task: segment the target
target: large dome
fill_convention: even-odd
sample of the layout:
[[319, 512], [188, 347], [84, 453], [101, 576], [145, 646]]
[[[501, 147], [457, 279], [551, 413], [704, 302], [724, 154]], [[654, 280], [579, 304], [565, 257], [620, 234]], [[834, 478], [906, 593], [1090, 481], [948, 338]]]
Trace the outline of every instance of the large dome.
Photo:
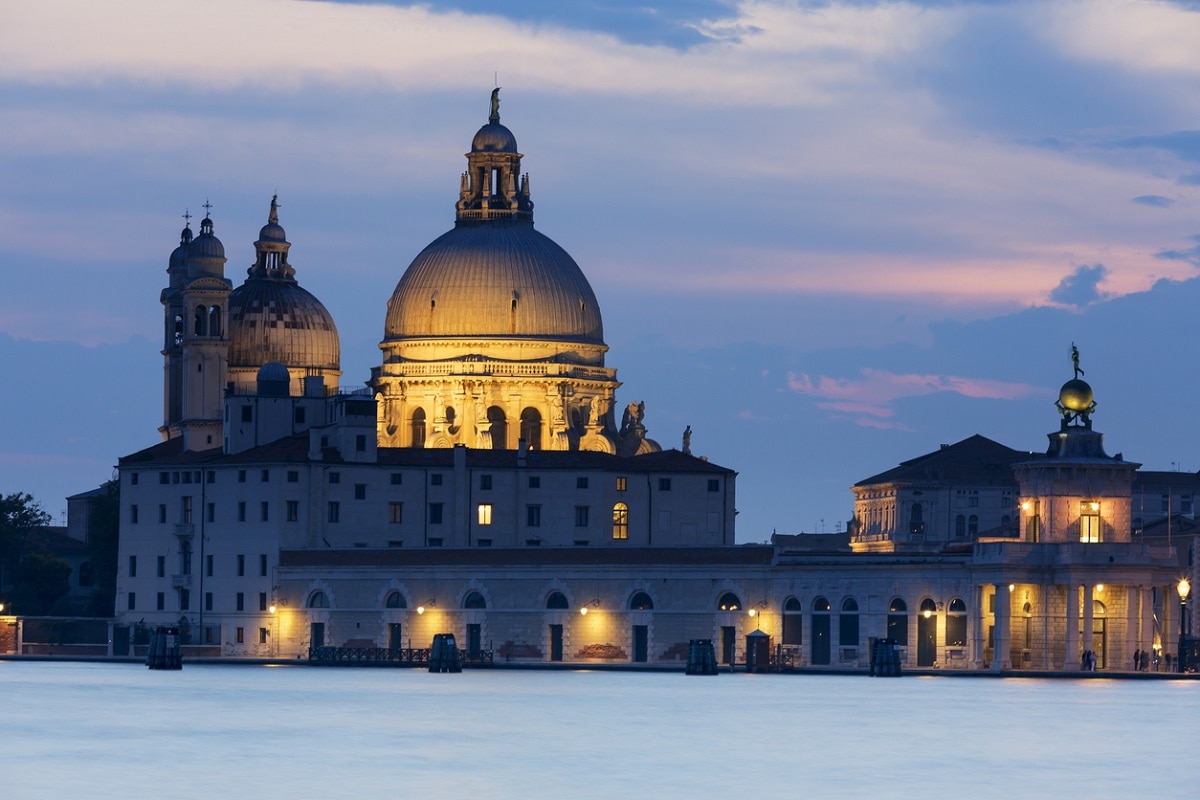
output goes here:
[[404, 338], [465, 337], [539, 338], [604, 343], [601, 316], [593, 291], [578, 265], [562, 247], [534, 229], [532, 221], [496, 220], [483, 223], [460, 221], [456, 227], [429, 244], [410, 264], [389, 300], [384, 340]]
[[231, 293], [229, 300], [229, 368], [257, 368], [271, 362], [278, 362], [290, 368], [340, 369], [340, 344], [336, 327], [330, 314], [312, 294], [294, 282], [250, 278]]

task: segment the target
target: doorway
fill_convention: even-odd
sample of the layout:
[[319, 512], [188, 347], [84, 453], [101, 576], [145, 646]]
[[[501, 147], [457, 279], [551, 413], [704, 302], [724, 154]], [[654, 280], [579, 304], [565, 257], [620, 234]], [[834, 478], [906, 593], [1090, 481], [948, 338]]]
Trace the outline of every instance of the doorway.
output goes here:
[[467, 624], [467, 655], [468, 659], [474, 660], [479, 658], [481, 649], [481, 624], [475, 623]]
[[736, 630], [734, 626], [721, 626], [722, 663], [732, 665], [734, 661], [736, 642]]
[[310, 649], [320, 648], [325, 646], [325, 627], [324, 623], [318, 622], [310, 623]]
[[635, 625], [633, 628], [633, 661], [636, 663], [644, 663], [648, 661], [648, 626], [644, 625]]
[[547, 627], [549, 627], [550, 655], [550, 661], [559, 662], [563, 661], [563, 626], [560, 624], [552, 624]]
[[402, 623], [389, 623], [388, 628], [388, 648], [391, 653], [398, 653], [402, 648]]

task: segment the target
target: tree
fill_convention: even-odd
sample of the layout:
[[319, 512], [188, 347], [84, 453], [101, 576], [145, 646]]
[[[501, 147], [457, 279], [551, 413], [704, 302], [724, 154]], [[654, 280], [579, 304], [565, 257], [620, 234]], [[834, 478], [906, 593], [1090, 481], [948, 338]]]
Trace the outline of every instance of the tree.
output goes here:
[[22, 558], [16, 574], [16, 579], [12, 594], [15, 608], [22, 614], [28, 616], [46, 615], [52, 612], [55, 602], [69, 593], [70, 585], [69, 579], [72, 569], [68, 563], [48, 552], [34, 551]]
[[0, 497], [0, 592], [12, 586], [19, 565], [23, 556], [29, 534], [35, 530], [50, 525], [51, 516], [43, 510], [30, 494], [19, 492]]

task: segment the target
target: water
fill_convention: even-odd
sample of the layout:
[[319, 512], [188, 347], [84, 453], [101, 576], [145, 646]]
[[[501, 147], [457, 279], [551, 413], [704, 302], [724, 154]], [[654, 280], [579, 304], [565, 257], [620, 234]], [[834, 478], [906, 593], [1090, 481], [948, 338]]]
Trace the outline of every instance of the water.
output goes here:
[[1189, 797], [1200, 774], [1195, 723], [1200, 683], [1188, 681], [921, 678], [873, 679], [864, 676], [728, 675], [710, 677], [622, 672], [478, 671], [441, 675], [410, 669], [330, 669], [189, 665], [181, 672], [154, 672], [129, 664], [0, 662], [0, 798], [86, 797], [91, 798], [357, 797], [374, 798], [699, 798], [771, 795], [783, 797], [1054, 797], [1086, 798]]

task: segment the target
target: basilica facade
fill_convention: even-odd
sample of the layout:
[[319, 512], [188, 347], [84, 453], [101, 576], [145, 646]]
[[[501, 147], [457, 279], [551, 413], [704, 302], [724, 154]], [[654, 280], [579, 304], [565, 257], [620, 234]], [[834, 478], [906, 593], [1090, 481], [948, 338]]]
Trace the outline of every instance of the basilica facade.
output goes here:
[[1168, 650], [1177, 616], [1171, 595], [1187, 564], [1179, 547], [1132, 536], [1137, 464], [1107, 455], [1092, 422], [1091, 388], [1076, 377], [1062, 388], [1060, 423], [1044, 452], [1019, 451], [976, 436], [857, 483], [854, 520], [845, 535], [776, 536], [768, 546], [735, 544], [736, 472], [692, 455], [686, 434], [679, 449], [664, 449], [647, 435], [644, 405], [618, 402], [616, 370], [607, 364], [600, 309], [584, 273], [568, 253], [534, 227], [532, 195], [513, 133], [500, 122], [498, 94], [493, 93], [490, 117], [474, 136], [459, 187], [454, 226], [418, 254], [399, 278], [382, 321], [381, 361], [360, 389], [341, 386], [340, 347], [334, 318], [299, 282], [274, 199], [240, 286], [225, 277], [225, 252], [207, 215], [195, 237], [187, 227], [168, 263], [164, 308], [164, 410], [160, 442], [120, 459], [121, 524], [117, 608], [120, 627], [181, 625], [197, 655], [303, 659], [316, 650], [427, 647], [435, 633], [454, 632], [469, 650], [514, 663], [682, 665], [690, 639], [713, 639], [722, 663], [745, 663], [747, 652], [765, 639], [776, 665], [865, 670], [870, 639], [892, 639], [908, 666], [950, 669], [1078, 669], [1084, 652], [1100, 653], [1099, 668], [1119, 668], [1135, 650]]

